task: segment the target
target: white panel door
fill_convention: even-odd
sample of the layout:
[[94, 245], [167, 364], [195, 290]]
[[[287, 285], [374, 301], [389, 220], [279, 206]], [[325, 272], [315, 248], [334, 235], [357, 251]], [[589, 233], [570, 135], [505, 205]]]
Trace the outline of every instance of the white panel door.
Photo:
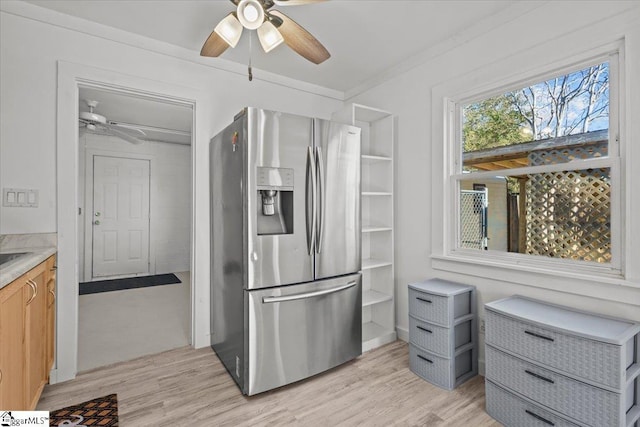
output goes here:
[[93, 244], [92, 277], [98, 277], [149, 273], [149, 210], [150, 166], [148, 160], [130, 159], [95, 155], [93, 159], [94, 167], [93, 172]]

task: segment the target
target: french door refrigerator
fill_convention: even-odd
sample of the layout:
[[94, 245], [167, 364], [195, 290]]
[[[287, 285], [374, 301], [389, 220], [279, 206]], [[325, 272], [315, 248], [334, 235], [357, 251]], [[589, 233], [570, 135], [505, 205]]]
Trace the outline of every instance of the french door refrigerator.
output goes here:
[[306, 378], [353, 359], [361, 354], [361, 321], [360, 148], [360, 128], [294, 115], [247, 107], [235, 117], [234, 122], [212, 139], [210, 145], [211, 189], [211, 345], [244, 394], [252, 395]]

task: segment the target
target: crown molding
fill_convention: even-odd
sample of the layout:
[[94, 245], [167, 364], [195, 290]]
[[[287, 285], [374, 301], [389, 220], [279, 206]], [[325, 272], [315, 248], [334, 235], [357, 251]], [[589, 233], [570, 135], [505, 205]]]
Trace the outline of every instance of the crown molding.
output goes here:
[[[198, 52], [105, 25], [62, 13], [18, 0], [1, 0], [0, 5], [0, 11], [6, 13], [57, 27], [107, 40], [124, 45], [160, 54], [206, 67], [240, 75], [246, 75], [246, 66], [221, 58], [205, 58], [200, 56]], [[294, 79], [260, 69], [254, 67], [254, 79], [281, 86], [337, 100], [344, 101], [344, 92], [337, 90]]]

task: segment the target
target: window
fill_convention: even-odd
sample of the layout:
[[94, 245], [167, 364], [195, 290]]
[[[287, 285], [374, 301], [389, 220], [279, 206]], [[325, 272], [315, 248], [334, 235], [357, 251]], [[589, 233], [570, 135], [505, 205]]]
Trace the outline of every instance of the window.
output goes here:
[[579, 66], [548, 74], [529, 83], [451, 102], [449, 112], [452, 134], [450, 151], [453, 155], [451, 197], [456, 220], [452, 224], [450, 248], [456, 254], [495, 261], [496, 257], [519, 264], [549, 264], [561, 269], [567, 267], [599, 271], [611, 274], [620, 274], [620, 252], [619, 149], [616, 99], [618, 55], [612, 54]]

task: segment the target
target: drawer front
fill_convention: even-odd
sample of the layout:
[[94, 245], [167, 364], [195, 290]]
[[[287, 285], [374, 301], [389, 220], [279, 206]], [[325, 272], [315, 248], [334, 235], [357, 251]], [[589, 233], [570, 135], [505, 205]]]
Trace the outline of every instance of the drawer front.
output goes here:
[[486, 342], [498, 348], [507, 350], [518, 355], [557, 369], [574, 376], [590, 380], [596, 383], [620, 389], [622, 376], [620, 363], [622, 347], [551, 331], [487, 310], [486, 315]]
[[425, 352], [410, 344], [409, 354], [410, 358], [410, 369], [419, 376], [428, 381], [438, 386], [448, 389], [453, 388], [453, 380], [451, 372], [451, 361], [447, 359]]
[[542, 409], [538, 406], [530, 403], [522, 399], [489, 381], [486, 381], [485, 385], [486, 399], [486, 410], [488, 414], [506, 426], [513, 427], [576, 427], [577, 425]]
[[418, 319], [438, 324], [444, 326], [449, 326], [449, 309], [448, 305], [449, 301], [447, 297], [439, 296], [421, 292], [409, 288], [409, 314], [414, 316]]
[[490, 346], [486, 346], [486, 378], [491, 380], [508, 389], [516, 392], [587, 425], [600, 426], [618, 426], [621, 410], [621, 395], [611, 392], [577, 381], [527, 362], [497, 350]]
[[451, 349], [450, 339], [451, 331], [450, 329], [427, 323], [410, 316], [409, 318], [410, 342], [421, 348], [445, 357], [450, 357]]

